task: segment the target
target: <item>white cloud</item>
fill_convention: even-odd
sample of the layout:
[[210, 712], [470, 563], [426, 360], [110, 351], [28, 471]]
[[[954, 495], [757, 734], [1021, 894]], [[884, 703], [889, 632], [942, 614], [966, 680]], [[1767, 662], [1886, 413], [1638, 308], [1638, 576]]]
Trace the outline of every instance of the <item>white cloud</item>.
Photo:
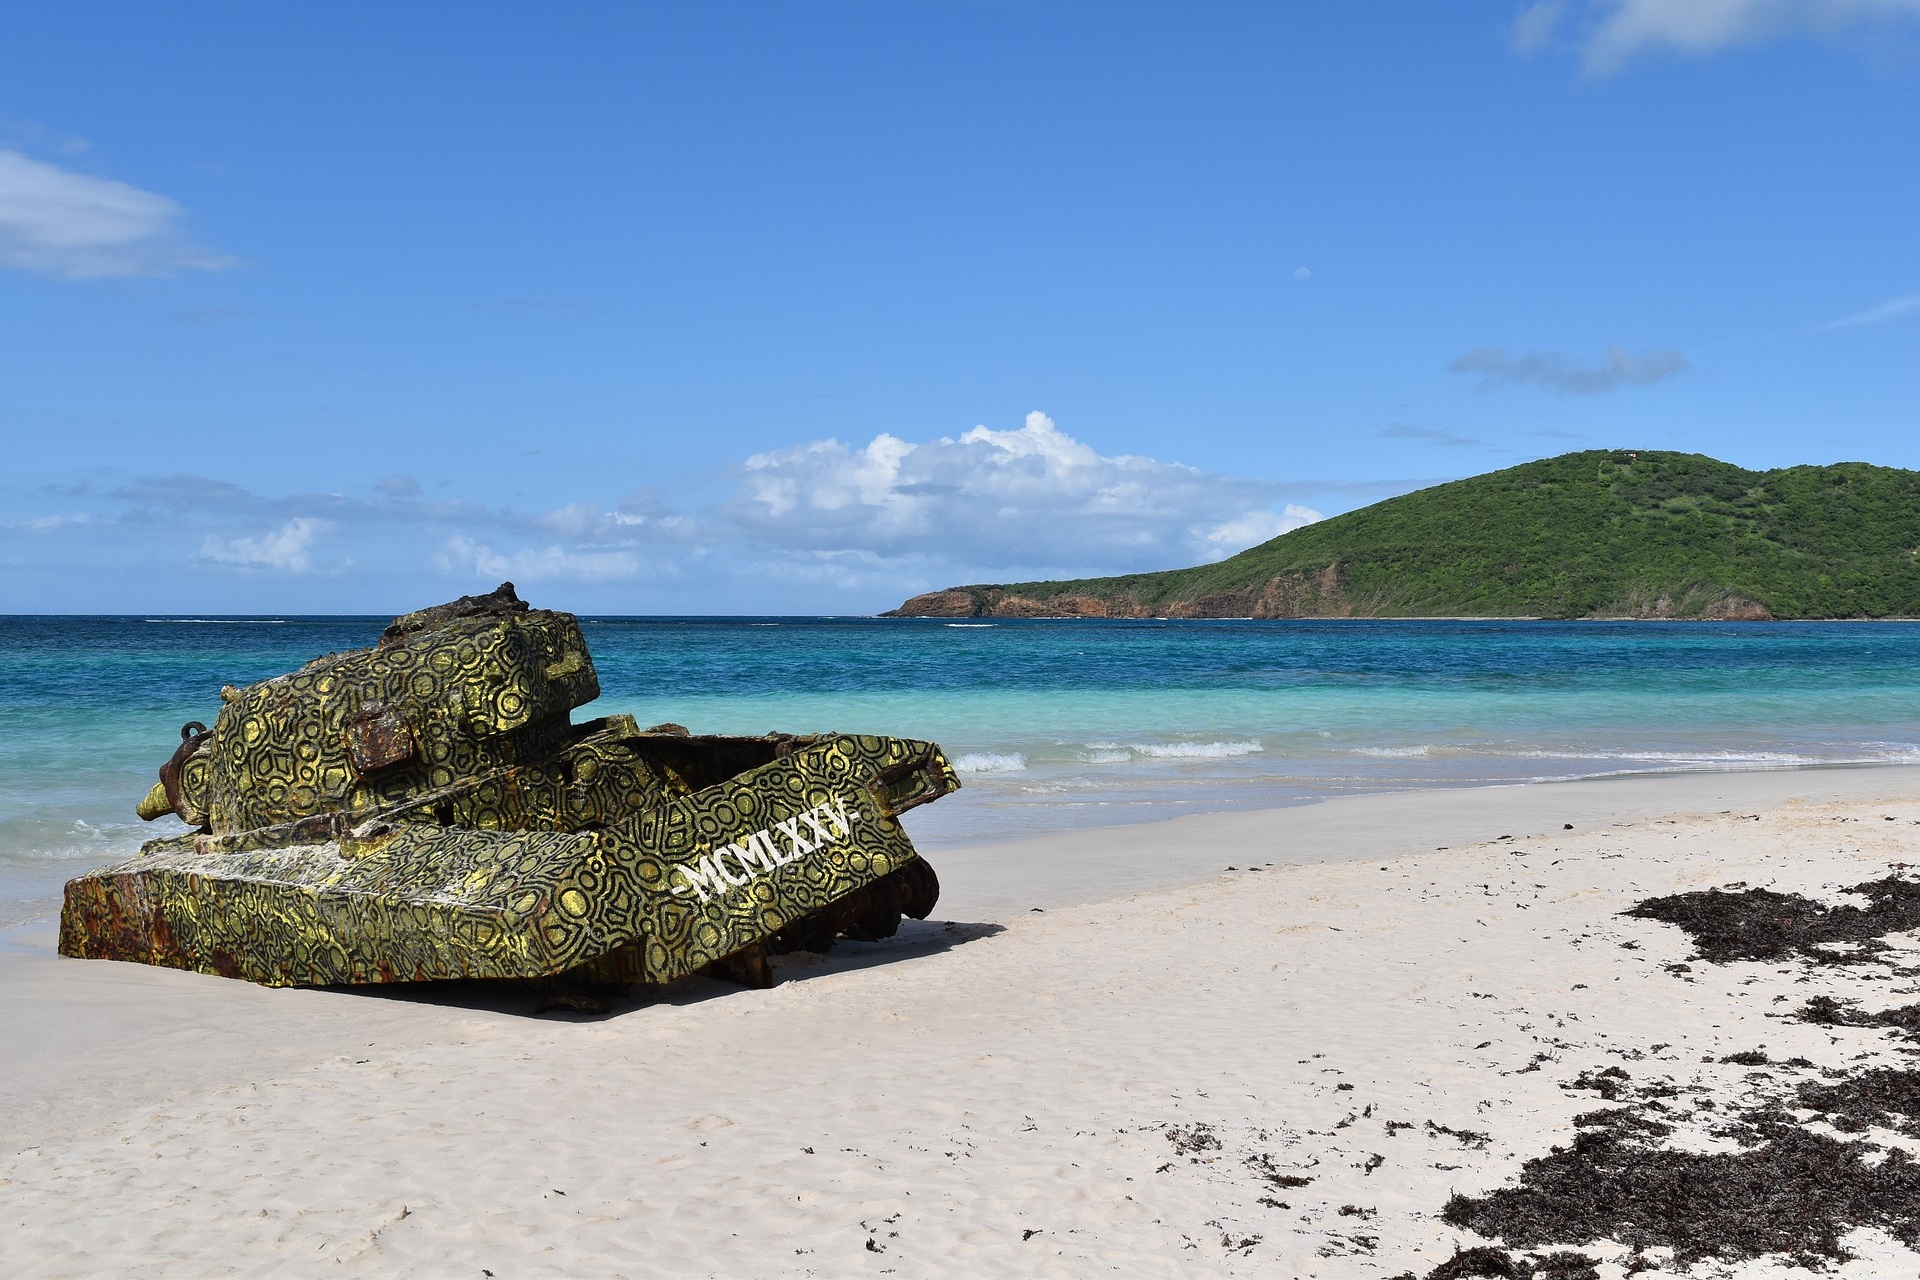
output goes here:
[[1564, 0], [1542, 0], [1521, 10], [1510, 31], [1513, 46], [1522, 53], [1533, 53], [1559, 41], [1563, 25], [1573, 27], [1567, 38], [1581, 49], [1585, 68], [1590, 74], [1608, 75], [1641, 53], [1662, 51], [1703, 56], [1733, 46], [1804, 32], [1827, 33], [1860, 23], [1920, 18], [1920, 0], [1587, 0], [1576, 16]]
[[570, 541], [604, 541], [610, 523], [618, 527], [625, 523], [617, 513], [604, 513], [598, 504], [576, 502], [534, 517], [537, 524]]
[[23, 522], [23, 527], [36, 531], [51, 531], [69, 527], [94, 524], [99, 522], [89, 513], [82, 512], [69, 514], [57, 514], [30, 519]]
[[183, 269], [218, 269], [233, 261], [194, 246], [177, 237], [174, 226], [182, 211], [172, 200], [118, 181], [78, 173], [8, 150], [0, 150], [0, 266], [71, 278], [160, 275]]
[[1288, 503], [1283, 511], [1257, 510], [1222, 524], [1206, 532], [1207, 540], [1215, 544], [1216, 552], [1210, 559], [1227, 556], [1323, 519], [1320, 512], [1304, 506]]
[[1502, 347], [1486, 347], [1469, 351], [1449, 364], [1450, 372], [1481, 374], [1480, 390], [1491, 390], [1507, 384], [1531, 384], [1568, 394], [1601, 394], [1625, 385], [1651, 385], [1682, 373], [1690, 366], [1683, 356], [1671, 350], [1635, 354], [1613, 346], [1599, 362], [1589, 365], [1560, 352], [1529, 352], [1515, 356]]
[[1828, 330], [1850, 327], [1883, 323], [1920, 311], [1920, 294], [1910, 294], [1894, 298], [1861, 312], [1830, 323], [1823, 327]]
[[884, 432], [857, 446], [819, 439], [755, 455], [720, 477], [725, 487], [708, 496], [639, 489], [615, 505], [585, 498], [535, 513], [417, 495], [405, 475], [361, 481], [358, 497], [327, 493], [262, 494], [224, 480], [188, 473], [18, 492], [14, 525], [0, 524], [0, 556], [17, 546], [30, 558], [99, 556], [102, 563], [159, 562], [183, 570], [239, 572], [262, 582], [339, 576], [352, 568], [354, 581], [414, 582], [409, 592], [468, 591], [498, 583], [559, 584], [626, 608], [657, 608], [663, 591], [751, 611], [773, 602], [834, 610], [891, 603], [903, 594], [953, 583], [1096, 575], [1212, 562], [1320, 518], [1308, 495], [1379, 496], [1415, 485], [1287, 484], [1215, 473], [1147, 457], [1103, 454], [1035, 412], [1015, 430], [976, 427], [957, 436], [915, 441]]
[[511, 580], [517, 583], [631, 581], [641, 577], [641, 559], [631, 551], [571, 550], [559, 545], [514, 550], [505, 554], [496, 553], [490, 545], [463, 536], [450, 539], [436, 560], [442, 572], [461, 576], [474, 575], [486, 579]]
[[222, 539], [209, 534], [204, 540], [198, 557], [203, 560], [241, 568], [267, 569], [296, 574], [312, 572], [311, 552], [317, 539], [331, 528], [329, 521], [300, 517], [288, 521], [279, 528], [257, 537], [237, 537]]
[[[1135, 455], [1104, 455], [1061, 431], [1045, 414], [1034, 412], [1018, 430], [996, 431], [980, 425], [958, 437], [915, 443], [884, 433], [857, 449], [830, 438], [753, 456], [744, 464], [742, 496], [721, 510], [739, 534], [796, 553], [867, 553], [889, 561], [905, 557], [996, 571], [1097, 571], [1170, 566], [1239, 549], [1279, 532], [1290, 516], [1271, 510], [1280, 487]], [[1245, 530], [1246, 542], [1226, 548], [1229, 529]]]

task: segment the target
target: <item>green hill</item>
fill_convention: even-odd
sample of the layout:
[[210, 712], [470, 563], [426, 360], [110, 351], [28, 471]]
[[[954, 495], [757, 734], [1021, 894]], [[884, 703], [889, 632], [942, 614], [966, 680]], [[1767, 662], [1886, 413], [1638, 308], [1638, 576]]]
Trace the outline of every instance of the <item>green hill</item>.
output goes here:
[[1410, 493], [1304, 527], [1219, 562], [1187, 569], [1078, 580], [965, 586], [919, 596], [884, 616], [1385, 617], [1455, 616], [1764, 619], [1920, 616], [1920, 472], [1855, 463], [1750, 471], [1700, 455], [1650, 451], [1588, 451], [1547, 459]]

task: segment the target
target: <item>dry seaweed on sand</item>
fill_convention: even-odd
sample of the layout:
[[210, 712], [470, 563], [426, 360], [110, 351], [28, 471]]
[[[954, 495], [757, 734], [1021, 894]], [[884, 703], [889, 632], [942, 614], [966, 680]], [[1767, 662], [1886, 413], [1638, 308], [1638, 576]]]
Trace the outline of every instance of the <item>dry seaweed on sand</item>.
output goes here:
[[[1636, 1251], [1670, 1248], [1679, 1267], [1713, 1258], [1725, 1263], [1781, 1254], [1800, 1265], [1820, 1269], [1848, 1258], [1840, 1239], [1853, 1228], [1873, 1226], [1911, 1247], [1920, 1247], [1920, 1165], [1910, 1153], [1808, 1127], [1787, 1108], [1810, 1113], [1845, 1136], [1878, 1126], [1920, 1138], [1920, 1071], [1880, 1067], [1779, 1088], [1753, 1105], [1728, 1108], [1715, 1134], [1741, 1144], [1737, 1151], [1688, 1151], [1663, 1144], [1674, 1127], [1645, 1113], [1658, 1105], [1617, 1066], [1584, 1072], [1565, 1087], [1596, 1092], [1612, 1103], [1635, 1091], [1641, 1102], [1578, 1115], [1575, 1142], [1524, 1163], [1517, 1184], [1477, 1196], [1454, 1195], [1442, 1212], [1443, 1220], [1505, 1246], [1464, 1250], [1427, 1277], [1549, 1275], [1542, 1262], [1512, 1252], [1612, 1240]], [[1868, 904], [1827, 906], [1808, 898], [1766, 890], [1692, 892], [1644, 901], [1624, 914], [1678, 925], [1688, 932], [1702, 959], [1717, 963], [1798, 957], [1814, 963], [1846, 963], [1887, 949], [1886, 935], [1920, 927], [1920, 883], [1889, 877], [1850, 888]], [[1881, 1026], [1911, 1034], [1920, 1029], [1920, 1005], [1869, 1015], [1830, 997], [1817, 997], [1799, 1011], [1803, 1019], [1833, 1025]], [[1803, 1058], [1776, 1064], [1760, 1049], [1724, 1055], [1719, 1061], [1734, 1066], [1812, 1066]]]
[[[1508, 1250], [1489, 1246], [1478, 1246], [1462, 1250], [1430, 1271], [1424, 1280], [1465, 1280], [1470, 1277], [1511, 1278], [1515, 1280], [1600, 1280], [1595, 1260], [1582, 1253], [1565, 1250], [1535, 1257], [1514, 1254]], [[1392, 1280], [1419, 1280], [1411, 1271]]]
[[1591, 1090], [1599, 1094], [1602, 1099], [1611, 1102], [1619, 1100], [1631, 1083], [1631, 1077], [1627, 1072], [1615, 1065], [1603, 1069], [1583, 1071], [1575, 1080], [1566, 1083], [1563, 1087], [1580, 1090]]
[[1829, 996], [1816, 996], [1808, 1001], [1796, 1014], [1801, 1020], [1827, 1026], [1880, 1027], [1895, 1030], [1908, 1040], [1920, 1040], [1920, 1004], [1912, 1004], [1874, 1013], [1863, 1012], [1852, 1002], [1838, 1000]]
[[1455, 1195], [1442, 1212], [1445, 1221], [1514, 1247], [1530, 1248], [1612, 1239], [1637, 1250], [1667, 1246], [1682, 1266], [1713, 1257], [1727, 1262], [1784, 1253], [1806, 1267], [1845, 1259], [1840, 1237], [1855, 1226], [1877, 1226], [1910, 1246], [1920, 1243], [1920, 1166], [1900, 1150], [1873, 1164], [1868, 1144], [1844, 1142], [1788, 1124], [1766, 1123], [1761, 1144], [1737, 1153], [1697, 1153], [1660, 1148], [1647, 1141], [1644, 1123], [1623, 1109], [1579, 1116], [1582, 1130], [1572, 1145], [1526, 1162], [1518, 1185], [1475, 1197]]
[[1197, 1158], [1202, 1153], [1222, 1150], [1222, 1142], [1211, 1126], [1204, 1123], [1195, 1123], [1189, 1127], [1169, 1126], [1165, 1131], [1165, 1136], [1177, 1154]]
[[1436, 1123], [1430, 1119], [1425, 1122], [1425, 1128], [1433, 1134], [1452, 1137], [1464, 1146], [1478, 1150], [1486, 1149], [1491, 1139], [1491, 1134], [1480, 1131], [1457, 1129]]
[[1858, 1132], [1877, 1125], [1914, 1137], [1920, 1137], [1920, 1071], [1897, 1068], [1875, 1068], [1823, 1084], [1812, 1082], [1800, 1084], [1794, 1101], [1798, 1107], [1815, 1111], [1841, 1132]]
[[[1744, 960], [1772, 960], [1795, 956], [1821, 963], [1850, 963], [1886, 949], [1885, 935], [1920, 928], [1920, 883], [1891, 876], [1853, 886], [1845, 892], [1867, 898], [1866, 908], [1847, 904], [1829, 906], [1804, 896], [1765, 889], [1696, 891], [1645, 900], [1622, 914], [1677, 925], [1689, 934], [1702, 959], [1716, 963]], [[1857, 948], [1844, 951], [1831, 950], [1835, 944]]]

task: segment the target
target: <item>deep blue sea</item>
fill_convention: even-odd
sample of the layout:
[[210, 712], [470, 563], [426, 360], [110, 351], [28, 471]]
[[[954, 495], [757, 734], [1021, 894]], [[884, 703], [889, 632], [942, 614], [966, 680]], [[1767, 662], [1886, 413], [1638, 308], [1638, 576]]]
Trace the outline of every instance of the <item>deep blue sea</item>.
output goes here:
[[[584, 619], [604, 695], [575, 718], [630, 711], [643, 725], [673, 719], [699, 732], [854, 730], [938, 740], [964, 774], [966, 789], [908, 818], [923, 847], [1370, 791], [1542, 780], [1641, 771], [1780, 768], [1812, 763], [1920, 761], [1920, 623], [1774, 624], [1319, 621], [945, 621], [847, 618]], [[189, 719], [214, 722], [222, 683], [245, 684], [286, 671], [319, 654], [373, 643], [386, 618], [60, 618], [0, 617], [0, 923], [51, 913], [66, 877], [132, 853], [142, 839], [180, 829], [174, 818], [143, 825], [132, 814]]]

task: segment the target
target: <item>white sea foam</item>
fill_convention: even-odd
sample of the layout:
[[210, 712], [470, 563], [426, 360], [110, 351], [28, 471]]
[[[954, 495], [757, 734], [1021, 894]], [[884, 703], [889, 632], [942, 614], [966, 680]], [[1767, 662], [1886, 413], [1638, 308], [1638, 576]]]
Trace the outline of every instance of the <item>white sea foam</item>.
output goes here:
[[1353, 754], [1382, 758], [1422, 757], [1431, 754], [1432, 747], [1424, 745], [1417, 746], [1361, 747], [1352, 749]]
[[1026, 771], [1027, 761], [1022, 753], [975, 752], [961, 755], [952, 762], [957, 773], [970, 774], [1011, 773]]
[[1265, 747], [1258, 741], [1216, 741], [1203, 743], [1180, 742], [1166, 743], [1141, 743], [1129, 744], [1129, 749], [1140, 756], [1157, 759], [1214, 758], [1227, 758], [1263, 752]]
[[1612, 751], [1601, 749], [1589, 751], [1522, 751], [1510, 754], [1520, 758], [1541, 759], [1626, 761], [1659, 764], [1747, 764], [1791, 766], [1842, 763], [1888, 762], [1920, 760], [1920, 747], [1906, 744], [1887, 744], [1883, 750], [1862, 752], [1856, 751], [1830, 755], [1801, 752], [1712, 750], [1686, 751]]
[[1129, 761], [1134, 757], [1132, 751], [1123, 747], [1113, 747], [1095, 746], [1079, 753], [1080, 759], [1088, 763], [1117, 763]]
[[155, 830], [143, 824], [105, 822], [97, 824], [77, 819], [66, 829], [42, 823], [0, 823], [0, 864], [90, 860], [98, 863], [115, 858], [132, 856], [147, 839], [184, 829], [170, 823], [162, 824], [162, 829]]
[[969, 623], [965, 624], [957, 623], [949, 623], [944, 626], [959, 629], [968, 629], [991, 628], [998, 624], [981, 624]]

